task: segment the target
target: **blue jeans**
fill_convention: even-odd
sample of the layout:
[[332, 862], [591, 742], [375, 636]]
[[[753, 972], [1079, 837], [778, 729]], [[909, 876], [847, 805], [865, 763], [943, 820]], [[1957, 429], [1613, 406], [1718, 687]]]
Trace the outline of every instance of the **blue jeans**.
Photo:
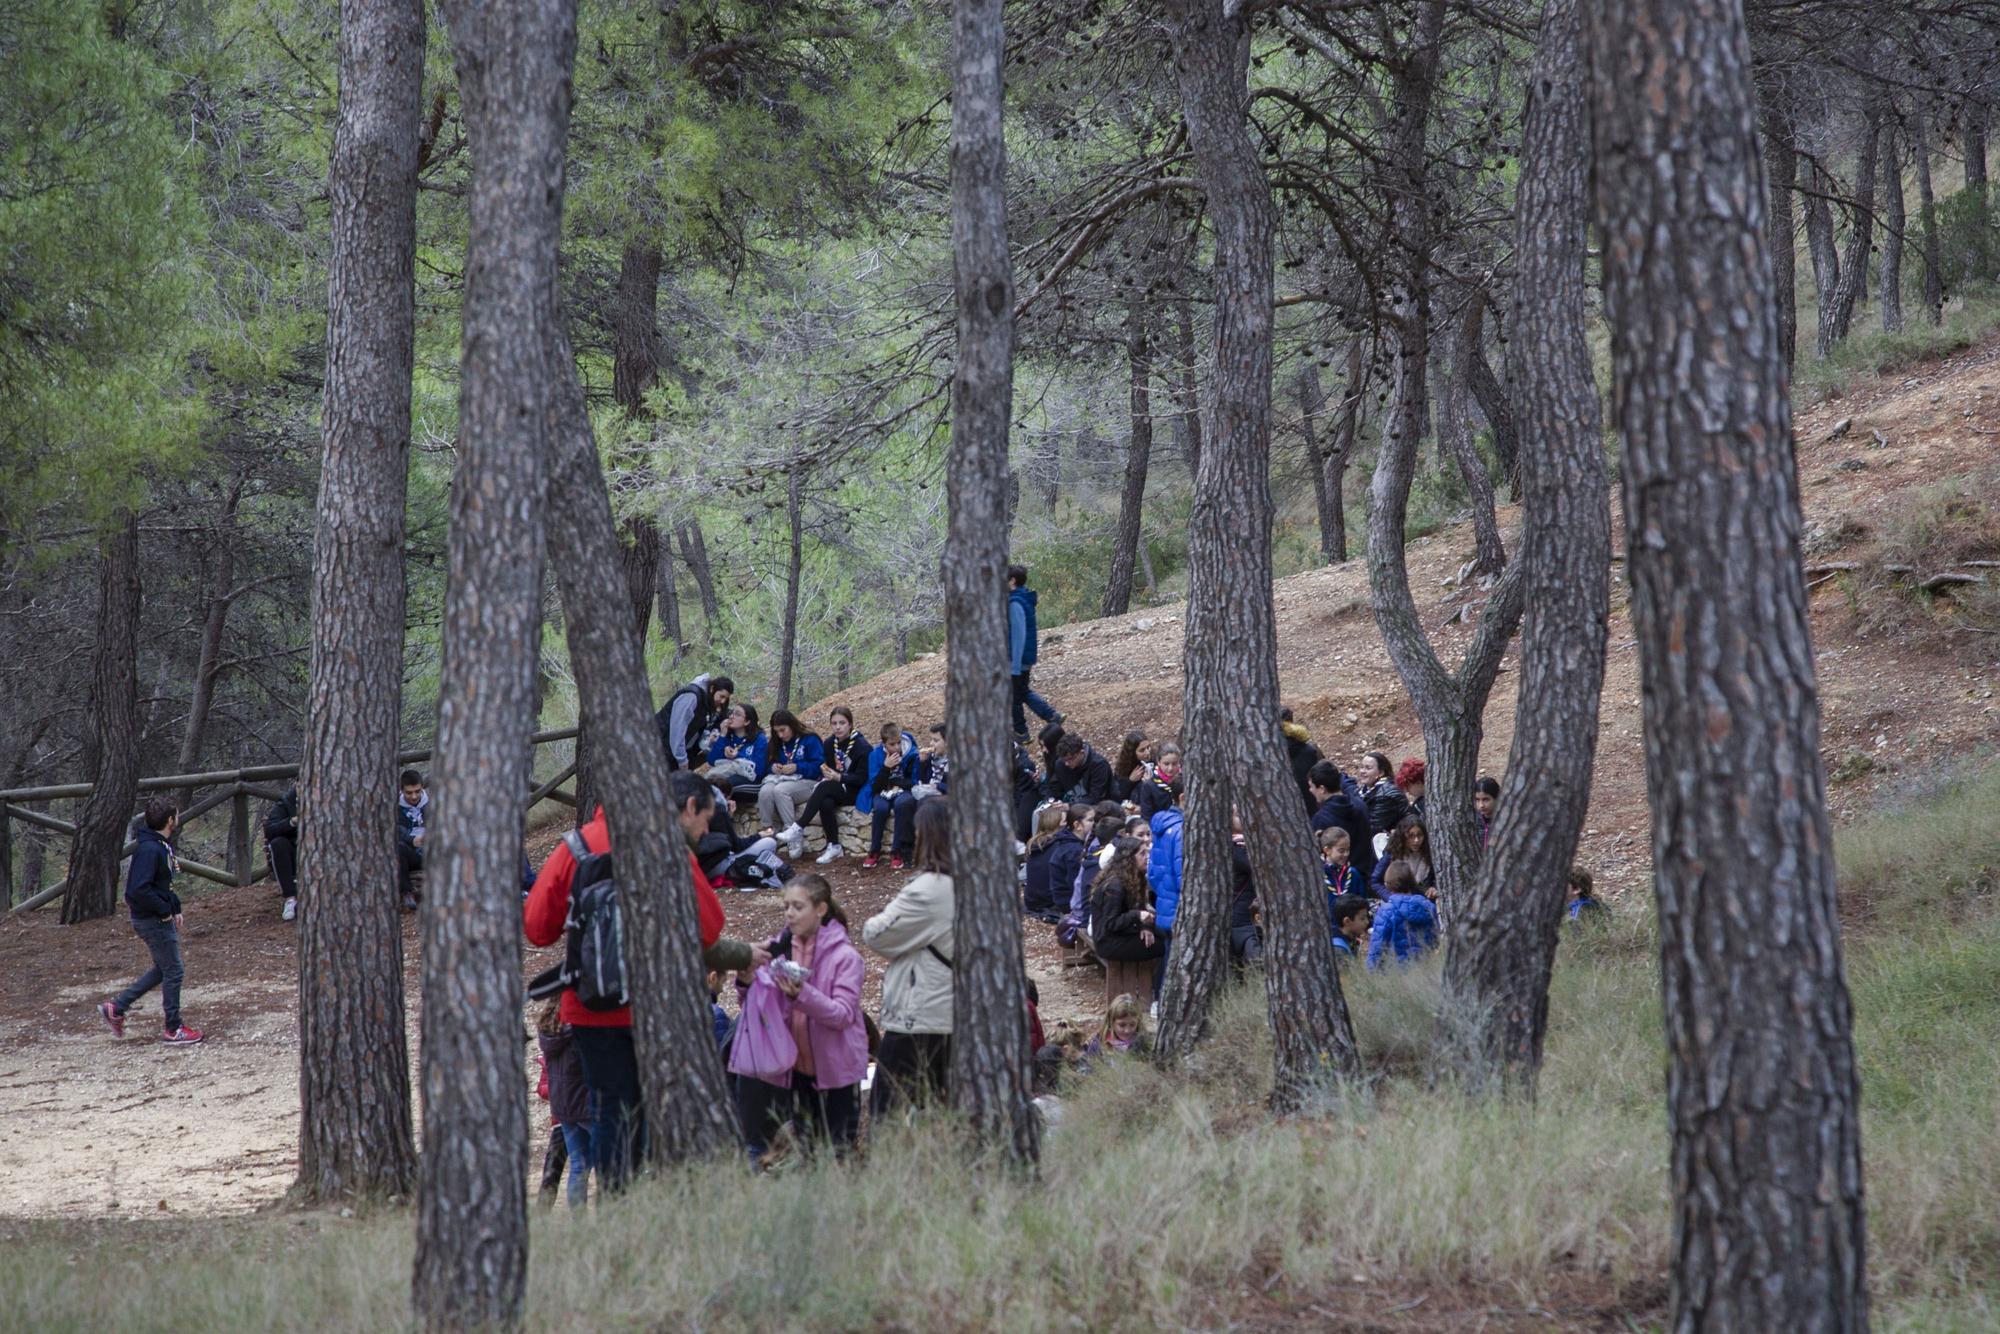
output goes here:
[[893, 820], [892, 854], [908, 858], [913, 848], [914, 812], [919, 803], [919, 799], [907, 791], [877, 796], [871, 814], [871, 855], [880, 854], [885, 828]]
[[1050, 721], [1055, 717], [1055, 711], [1050, 704], [1031, 688], [1030, 680], [1032, 669], [1025, 669], [1012, 677], [1012, 696], [1011, 701], [1013, 728], [1017, 735], [1026, 735], [1028, 731], [1024, 709], [1032, 709], [1041, 720]]
[[160, 988], [164, 1015], [164, 1029], [169, 1034], [181, 1028], [180, 996], [184, 973], [176, 926], [168, 919], [134, 917], [132, 924], [135, 932], [146, 945], [152, 958], [152, 967], [123, 991], [113, 1002], [115, 1011], [122, 1016], [144, 995], [156, 986]]
[[638, 1166], [644, 1163], [647, 1155], [647, 1133], [631, 1029], [577, 1025], [573, 1031], [575, 1048], [581, 1060], [585, 1082], [591, 1093], [594, 1120], [590, 1128], [591, 1165], [597, 1170], [601, 1190], [614, 1193], [622, 1191]]
[[591, 1125], [583, 1123], [561, 1125], [568, 1158], [567, 1201], [570, 1209], [582, 1209], [587, 1201], [589, 1176], [591, 1166], [593, 1137]]

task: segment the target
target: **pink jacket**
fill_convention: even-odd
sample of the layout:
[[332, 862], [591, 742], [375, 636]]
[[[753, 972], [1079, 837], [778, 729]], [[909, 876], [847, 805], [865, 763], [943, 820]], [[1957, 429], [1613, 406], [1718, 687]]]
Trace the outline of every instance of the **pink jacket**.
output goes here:
[[807, 1014], [807, 1031], [818, 1087], [833, 1089], [858, 1085], [867, 1071], [868, 1051], [861, 996], [865, 967], [861, 954], [850, 941], [845, 926], [830, 920], [817, 931], [809, 974], [796, 1000], [789, 1002]]

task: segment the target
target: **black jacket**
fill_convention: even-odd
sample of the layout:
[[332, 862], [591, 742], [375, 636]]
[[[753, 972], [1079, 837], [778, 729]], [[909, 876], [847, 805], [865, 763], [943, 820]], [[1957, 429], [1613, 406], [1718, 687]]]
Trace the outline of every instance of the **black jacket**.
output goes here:
[[1257, 897], [1247, 852], [1241, 844], [1234, 844], [1232, 848], [1232, 898], [1229, 911], [1228, 924], [1232, 932], [1256, 925], [1256, 903]]
[[181, 902], [170, 886], [178, 866], [173, 848], [158, 831], [142, 827], [137, 836], [137, 845], [131, 861], [124, 898], [134, 919], [163, 919], [173, 917], [182, 911]]
[[1100, 874], [1091, 896], [1092, 941], [1097, 954], [1104, 959], [1123, 962], [1138, 962], [1159, 958], [1165, 951], [1165, 939], [1155, 929], [1153, 945], [1147, 946], [1140, 936], [1146, 926], [1139, 913], [1148, 906], [1145, 893], [1141, 891], [1137, 903], [1129, 902], [1121, 878], [1108, 869]]
[[1154, 815], [1177, 804], [1174, 794], [1169, 786], [1154, 775], [1133, 787], [1133, 797], [1149, 827]]
[[272, 804], [264, 820], [263, 831], [267, 842], [281, 838], [297, 840], [298, 789], [294, 785], [277, 801]]
[[1060, 759], [1053, 760], [1043, 790], [1048, 798], [1072, 803], [1093, 804], [1110, 799], [1112, 787], [1111, 763], [1087, 744], [1082, 764], [1073, 769]]
[[823, 740], [824, 756], [822, 778], [841, 781], [853, 794], [865, 788], [871, 747], [860, 734], [851, 734], [845, 742], [835, 742], [830, 737]]
[[1393, 829], [1409, 811], [1409, 803], [1404, 794], [1387, 779], [1381, 779], [1365, 791], [1364, 798], [1366, 810], [1372, 830], [1377, 833], [1385, 833]]
[[1309, 776], [1312, 769], [1324, 756], [1309, 740], [1303, 728], [1293, 724], [1285, 724], [1283, 733], [1291, 769], [1309, 815], [1315, 807], [1309, 788]]
[[1027, 858], [1024, 903], [1026, 911], [1032, 914], [1061, 913], [1067, 911], [1077, 872], [1082, 862], [1084, 847], [1082, 840], [1066, 828], [1057, 833], [1048, 843], [1032, 851]]

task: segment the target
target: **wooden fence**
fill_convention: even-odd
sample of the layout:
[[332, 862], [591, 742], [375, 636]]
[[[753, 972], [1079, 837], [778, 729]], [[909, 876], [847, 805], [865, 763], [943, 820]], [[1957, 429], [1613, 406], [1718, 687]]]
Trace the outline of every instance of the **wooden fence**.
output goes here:
[[[163, 791], [215, 789], [191, 803], [180, 813], [183, 830], [195, 820], [227, 807], [229, 821], [224, 868], [181, 858], [181, 871], [224, 886], [239, 887], [257, 883], [271, 876], [270, 865], [254, 866], [251, 800], [276, 801], [282, 797], [285, 784], [298, 778], [299, 764], [257, 766], [204, 773], [168, 775], [141, 779], [136, 787], [140, 794]], [[77, 825], [32, 807], [89, 796], [94, 788], [89, 782], [0, 790], [0, 906], [13, 902], [13, 826], [15, 822], [73, 836]], [[574, 759], [552, 778], [533, 787], [524, 797], [524, 812], [547, 800], [574, 807], [577, 800], [560, 786], [576, 775]], [[25, 912], [61, 898], [67, 879], [34, 893], [10, 911]], [[530, 742], [535, 747], [577, 738], [576, 727], [535, 733]], [[432, 750], [403, 751], [396, 759], [399, 766], [430, 761]]]

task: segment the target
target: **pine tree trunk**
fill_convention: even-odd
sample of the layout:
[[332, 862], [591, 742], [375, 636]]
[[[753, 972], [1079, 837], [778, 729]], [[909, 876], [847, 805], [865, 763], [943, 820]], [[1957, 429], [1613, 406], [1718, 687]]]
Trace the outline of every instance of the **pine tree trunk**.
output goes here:
[[1904, 324], [1901, 296], [1902, 282], [1902, 264], [1906, 218], [1896, 124], [1889, 119], [1883, 127], [1881, 139], [1881, 184], [1884, 206], [1884, 234], [1878, 283], [1878, 294], [1883, 331], [1900, 332]]
[[1299, 402], [1301, 429], [1307, 462], [1312, 472], [1317, 517], [1321, 541], [1321, 559], [1330, 565], [1339, 562], [1345, 541], [1344, 516], [1341, 512], [1340, 477], [1332, 468], [1331, 441], [1324, 448], [1314, 421], [1325, 405], [1325, 396], [1315, 365], [1309, 361], [1300, 370], [1295, 382], [1295, 391]]
[[1778, 354], [1747, 39], [1738, 0], [1592, 0], [1591, 18], [1597, 202], [1618, 422], [1625, 445], [1624, 496], [1633, 628], [1639, 649], [1666, 1030], [1674, 1212], [1670, 1323], [1674, 1329], [1864, 1330], [1869, 1324], [1858, 1082], [1835, 899], [1835, 867], [1820, 755], [1820, 715], [1799, 543], [1801, 518], [1786, 368]]
[[1184, 836], [1184, 897], [1175, 932], [1185, 931], [1191, 961], [1173, 963], [1163, 1006], [1163, 1057], [1189, 1047], [1205, 1021], [1210, 993], [1194, 991], [1216, 960], [1215, 946], [1200, 943], [1222, 934], [1230, 879], [1229, 802], [1232, 797], [1244, 824], [1266, 932], [1265, 972], [1273, 1036], [1275, 1112], [1294, 1112], [1324, 1093], [1330, 1076], [1349, 1076], [1359, 1069], [1352, 1029], [1333, 962], [1322, 878], [1279, 733], [1269, 460], [1272, 375], [1273, 205], [1259, 152], [1246, 124], [1249, 19], [1224, 17], [1221, 0], [1171, 0], [1164, 8], [1173, 43], [1176, 81], [1215, 236], [1215, 366], [1210, 439], [1202, 452], [1191, 521], [1183, 732], [1196, 749], [1189, 766], [1201, 765]]
[[[232, 480], [219, 523], [215, 565], [210, 577], [201, 643], [187, 721], [176, 769], [183, 774], [197, 771], [221, 667], [221, 656], [233, 594], [235, 567], [234, 522], [246, 478], [239, 472]], [[183, 808], [193, 803], [195, 789], [183, 789], [177, 796]]]
[[405, 618], [404, 536], [413, 368], [415, 217], [426, 21], [420, 0], [383, 4], [343, 0], [340, 39], [340, 102], [330, 177], [332, 239], [322, 457], [313, 564], [312, 656], [300, 790], [299, 896], [300, 1166], [292, 1197], [300, 1203], [408, 1196], [415, 1171], [393, 813], [401, 701]]
[[1805, 222], [1809, 253], [1813, 271], [1817, 306], [1823, 314], [1833, 306], [1836, 292], [1840, 285], [1840, 262], [1829, 203], [1825, 196], [1837, 188], [1837, 183], [1815, 164], [1810, 167], [1809, 180], [1813, 193], [1806, 197]]
[[459, 406], [459, 460], [452, 485], [440, 665], [434, 832], [430, 833], [423, 917], [422, 1082], [425, 1108], [412, 1305], [431, 1330], [519, 1326], [523, 1313], [528, 1252], [527, 1196], [519, 1149], [527, 1140], [518, 876], [522, 833], [520, 794], [530, 783], [545, 542], [546, 463], [556, 416], [551, 349], [557, 315], [556, 277], [576, 35], [574, 0], [539, 0], [488, 9], [473, 0], [445, 3], [471, 159]]
[[1977, 98], [1971, 98], [1966, 101], [1960, 123], [1966, 187], [1983, 193], [1987, 192], [1989, 179], [1987, 159], [1988, 147], [1989, 110], [1987, 104]]
[[560, 424], [550, 440], [548, 554], [560, 584], [568, 645], [580, 699], [594, 721], [593, 739], [601, 769], [619, 776], [600, 793], [612, 836], [620, 885], [635, 1045], [649, 1142], [655, 1159], [676, 1162], [719, 1154], [737, 1143], [729, 1090], [713, 1039], [694, 892], [685, 840], [670, 803], [665, 757], [657, 739], [643, 655], [617, 579], [619, 547], [591, 420], [568, 338], [558, 326], [550, 353]]
[[1507, 560], [1498, 529], [1492, 481], [1473, 443], [1465, 401], [1466, 387], [1462, 362], [1443, 378], [1436, 402], [1437, 431], [1467, 487], [1475, 536], [1474, 573], [1499, 574]]
[[122, 888], [117, 881], [127, 830], [138, 798], [137, 642], [142, 599], [137, 514], [129, 514], [105, 537], [99, 559], [99, 588], [84, 757], [93, 788], [83, 806], [69, 856], [68, 879], [59, 918], [66, 926], [114, 914]]
[[1460, 329], [1455, 352], [1467, 385], [1490, 429], [1501, 474], [1512, 494], [1518, 496], [1521, 487], [1520, 472], [1521, 441], [1515, 412], [1507, 392], [1487, 361], [1483, 335], [1486, 304], [1483, 299], [1470, 302]]
[[1773, 97], [1764, 108], [1762, 120], [1762, 142], [1770, 185], [1769, 213], [1771, 232], [1770, 241], [1781, 353], [1788, 367], [1795, 361], [1797, 333], [1796, 252], [1793, 198], [1797, 184], [1797, 147], [1790, 111]]
[[1144, 500], [1152, 443], [1152, 418], [1150, 404], [1151, 359], [1145, 306], [1136, 300], [1128, 318], [1128, 351], [1130, 428], [1118, 525], [1115, 536], [1108, 583], [1101, 614], [1106, 617], [1121, 615], [1129, 610], [1142, 523]]
[[1192, 309], [1188, 300], [1178, 302], [1176, 324], [1177, 354], [1176, 358], [1180, 383], [1177, 397], [1178, 427], [1183, 451], [1191, 478], [1198, 473], [1203, 441], [1203, 425], [1198, 383], [1198, 370]]
[[1610, 516], [1597, 393], [1588, 350], [1585, 274], [1589, 131], [1580, 0], [1553, 0], [1546, 6], [1528, 89], [1516, 214], [1515, 326], [1508, 347], [1508, 373], [1525, 426], [1523, 530], [1516, 558], [1525, 587], [1516, 727], [1499, 803], [1479, 872], [1451, 920], [1444, 971], [1443, 1031], [1465, 1087], [1478, 1092], [1498, 1084], [1532, 1097], [1541, 1063], [1551, 977], [1569, 870], [1586, 814], [1595, 752], [1609, 610]]
[[1924, 266], [1923, 301], [1932, 325], [1941, 325], [1944, 294], [1942, 278], [1941, 252], [1931, 171], [1929, 140], [1925, 117], [1919, 113], [1913, 119], [1913, 159], [1919, 190], [1921, 241]]
[[1816, 354], [1823, 359], [1848, 336], [1854, 311], [1866, 288], [1868, 265], [1873, 242], [1873, 210], [1882, 116], [1878, 109], [1869, 110], [1856, 168], [1851, 228], [1847, 249], [1841, 261], [1840, 277], [1831, 302], [1820, 309]]
[[718, 610], [712, 572], [699, 519], [692, 518], [679, 525], [679, 538], [682, 557], [697, 585], [703, 609], [705, 632], [712, 637], [715, 633]]
[[789, 542], [785, 604], [781, 632], [781, 658], [776, 693], [778, 710], [786, 710], [791, 708], [793, 677], [797, 653], [799, 599], [802, 574], [802, 533], [801, 464], [795, 461], [787, 470], [787, 510]]
[[672, 544], [662, 535], [659, 544], [659, 557], [656, 575], [657, 604], [662, 633], [671, 651], [673, 663], [678, 664], [689, 648], [681, 620]]
[[1039, 1127], [1031, 1100], [1025, 966], [1013, 860], [1006, 624], [1008, 433], [1011, 419], [1014, 292], [1008, 247], [1005, 184], [1002, 0], [956, 0], [950, 159], [952, 234], [957, 314], [951, 441], [947, 469], [949, 520], [943, 575], [949, 644], [946, 713], [955, 761], [974, 781], [952, 785], [951, 850], [955, 899], [950, 1100], [980, 1147], [1030, 1167], [1039, 1160]]

